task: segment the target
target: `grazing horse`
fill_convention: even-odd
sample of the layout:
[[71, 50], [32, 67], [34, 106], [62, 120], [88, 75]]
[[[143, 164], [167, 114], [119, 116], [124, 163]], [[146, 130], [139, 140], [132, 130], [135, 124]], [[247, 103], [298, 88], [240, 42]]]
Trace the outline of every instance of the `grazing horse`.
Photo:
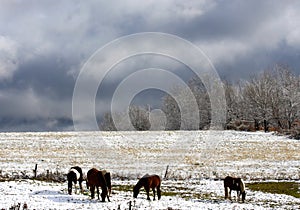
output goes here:
[[75, 191], [76, 189], [76, 184], [78, 180], [79, 184], [81, 192], [81, 194], [83, 190], [82, 187], [83, 176], [82, 169], [80, 167], [76, 166], [75, 167], [71, 167], [71, 168], [68, 173], [67, 175], [68, 185], [68, 192], [70, 196], [72, 193], [72, 183], [74, 183], [75, 187]]
[[[98, 198], [100, 201], [99, 194], [99, 188], [100, 186], [102, 191], [101, 194], [102, 202], [106, 202], [105, 201], [106, 196], [109, 202], [110, 201], [109, 197], [108, 192], [111, 191], [111, 186], [110, 173], [100, 171], [94, 168], [93, 168], [89, 170], [87, 174], [87, 187], [89, 187], [91, 192], [91, 197], [93, 200], [95, 192], [95, 187], [97, 190]], [[106, 182], [106, 178], [110, 180], [108, 180]], [[109, 174], [107, 175], [105, 177], [105, 174]]]
[[153, 200], [155, 200], [155, 189], [156, 187], [157, 191], [158, 200], [160, 200], [161, 196], [161, 192], [160, 188], [161, 184], [161, 180], [159, 176], [157, 175], [150, 175], [146, 174], [140, 179], [139, 180], [135, 186], [134, 185], [133, 192], [133, 197], [136, 198], [138, 197], [139, 191], [141, 187], [145, 187], [144, 188], [147, 194], [147, 200], [150, 200], [149, 194], [150, 188], [152, 189], [153, 193]]
[[[238, 201], [240, 199], [240, 195], [242, 195], [242, 202], [246, 201], [245, 200], [246, 194], [245, 189], [245, 185], [242, 179], [240, 178], [235, 178], [228, 176], [224, 179], [225, 197], [226, 200], [228, 198], [231, 199], [231, 192], [232, 190], [236, 190], [237, 192]], [[229, 196], [228, 193], [228, 188], [230, 189], [229, 192]]]

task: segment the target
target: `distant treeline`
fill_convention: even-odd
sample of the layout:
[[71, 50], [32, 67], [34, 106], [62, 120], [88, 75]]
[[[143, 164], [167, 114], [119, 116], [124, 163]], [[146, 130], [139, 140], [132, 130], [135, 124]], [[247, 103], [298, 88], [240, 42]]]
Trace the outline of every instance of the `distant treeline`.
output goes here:
[[[273, 130], [281, 131], [290, 130], [299, 130], [300, 124], [300, 77], [292, 72], [288, 66], [280, 65], [275, 65], [272, 69], [263, 71], [263, 72], [252, 76], [247, 81], [241, 80], [235, 83], [227, 81], [223, 81], [227, 106], [226, 114], [227, 118], [223, 128], [241, 130], [262, 130], [266, 131]], [[149, 106], [143, 106], [131, 105], [129, 109], [129, 116], [133, 127], [137, 130], [147, 130], [151, 129], [151, 124], [156, 124], [155, 129], [160, 130], [183, 130], [208, 129], [211, 121], [211, 108], [210, 99], [205, 87], [199, 78], [192, 78], [188, 84], [189, 90], [183, 87], [174, 87], [171, 94], [167, 94], [163, 97], [161, 111], [164, 117], [154, 118], [150, 119], [150, 110]], [[193, 125], [194, 119], [186, 120], [181, 119], [182, 113], [176, 100], [180, 100], [187, 107], [191, 106], [191, 101], [187, 99], [187, 91], [192, 91], [197, 103], [198, 107], [200, 121], [198, 126]], [[100, 126], [100, 130], [120, 130], [115, 127], [114, 121], [122, 122], [126, 113], [114, 113], [114, 119], [111, 113], [106, 113]]]

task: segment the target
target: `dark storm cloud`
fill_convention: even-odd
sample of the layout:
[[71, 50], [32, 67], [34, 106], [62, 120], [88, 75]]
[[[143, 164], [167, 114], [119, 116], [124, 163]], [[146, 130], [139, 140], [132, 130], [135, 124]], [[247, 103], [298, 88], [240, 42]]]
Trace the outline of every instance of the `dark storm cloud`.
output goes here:
[[12, 87], [16, 87], [20, 89], [24, 89], [31, 88], [35, 90], [38, 95], [48, 96], [49, 98], [58, 99], [70, 98], [72, 96], [73, 88], [75, 81], [74, 77], [67, 73], [69, 68], [74, 63], [69, 60], [64, 60], [54, 55], [48, 55], [48, 57], [41, 57], [37, 56], [36, 59], [23, 64], [18, 70], [15, 74], [13, 78], [10, 83]]
[[[96, 50], [111, 41], [122, 36], [140, 32], [155, 31], [174, 34], [190, 41], [202, 49], [211, 60], [222, 77], [237, 79], [241, 77], [245, 78], [249, 75], [248, 71], [257, 72], [270, 67], [274, 63], [286, 63], [295, 71], [300, 73], [300, 36], [299, 17], [300, 3], [296, 1], [283, 2], [279, 1], [212, 1], [208, 0], [178, 1], [68, 1], [15, 1], [2, 0], [0, 10], [0, 130], [46, 130], [69, 129], [72, 125], [72, 96], [76, 78], [83, 65]], [[178, 72], [183, 67], [163, 61], [154, 59], [146, 61], [142, 64], [135, 62], [123, 67], [122, 73], [116, 72], [108, 76], [102, 93], [97, 102], [101, 114], [101, 104], [109, 104], [109, 100], [117, 83], [129, 74], [134, 68], [145, 67], [150, 63], [150, 67], [166, 67], [169, 63], [174, 72]], [[186, 79], [187, 74], [183, 73], [182, 77]]]

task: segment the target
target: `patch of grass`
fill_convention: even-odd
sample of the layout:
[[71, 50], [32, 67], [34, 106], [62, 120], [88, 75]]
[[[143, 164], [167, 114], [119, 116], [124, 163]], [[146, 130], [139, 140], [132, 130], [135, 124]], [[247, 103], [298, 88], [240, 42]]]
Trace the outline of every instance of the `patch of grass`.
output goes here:
[[82, 194], [88, 196], [90, 196], [89, 190], [84, 190]]
[[135, 186], [132, 185], [113, 185], [112, 188], [113, 191], [125, 191], [123, 192], [133, 191], [133, 187]]
[[251, 183], [247, 184], [247, 187], [252, 190], [255, 191], [260, 191], [269, 193], [284, 194], [292, 196], [298, 198], [300, 198], [300, 192], [299, 187], [300, 189], [300, 184], [295, 182], [259, 182], [261, 183], [255, 182], [257, 183]]
[[181, 193], [170, 191], [162, 191], [161, 194], [163, 196], [177, 196], [183, 194]]

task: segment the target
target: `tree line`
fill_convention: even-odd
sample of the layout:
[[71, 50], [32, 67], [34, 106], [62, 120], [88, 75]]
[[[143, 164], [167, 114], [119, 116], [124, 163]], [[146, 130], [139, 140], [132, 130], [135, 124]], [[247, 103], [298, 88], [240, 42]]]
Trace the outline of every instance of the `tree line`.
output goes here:
[[[265, 131], [274, 130], [289, 130], [297, 128], [299, 129], [300, 123], [300, 79], [299, 75], [294, 74], [288, 66], [280, 65], [275, 65], [272, 69], [261, 72], [252, 76], [247, 80], [240, 80], [234, 83], [229, 81], [223, 80], [223, 84], [227, 106], [226, 115], [226, 121], [224, 128], [230, 129], [247, 130], [257, 130], [261, 129]], [[171, 94], [166, 94], [162, 99], [161, 110], [163, 117], [150, 119], [151, 115], [149, 106], [130, 105], [129, 110], [129, 116], [133, 127], [137, 130], [147, 130], [151, 129], [151, 123], [163, 124], [157, 128], [168, 130], [201, 130], [209, 128], [211, 120], [211, 108], [210, 99], [205, 87], [199, 78], [192, 78], [188, 83], [188, 89], [183, 87], [174, 87]], [[104, 114], [103, 119], [100, 125], [100, 130], [117, 130], [113, 122], [112, 114], [108, 112]], [[194, 105], [192, 101], [196, 99], [198, 114], [192, 113], [185, 113], [192, 109]], [[117, 120], [121, 123], [127, 113], [121, 112], [113, 116], [117, 116]], [[188, 91], [193, 93], [193, 100], [188, 97]], [[183, 114], [187, 114], [188, 118], [182, 119]], [[183, 110], [178, 101], [185, 107]], [[196, 117], [200, 119], [193, 119]]]

